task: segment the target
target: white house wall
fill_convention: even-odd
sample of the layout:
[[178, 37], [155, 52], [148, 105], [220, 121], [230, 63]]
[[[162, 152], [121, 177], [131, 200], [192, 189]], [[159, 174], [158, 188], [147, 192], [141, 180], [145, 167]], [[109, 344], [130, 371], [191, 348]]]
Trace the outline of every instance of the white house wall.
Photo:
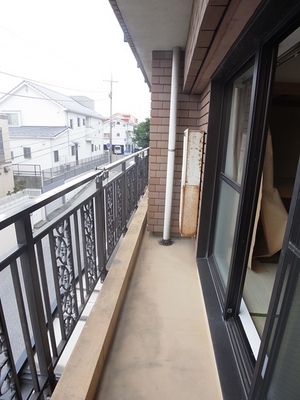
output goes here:
[[15, 95], [8, 96], [1, 105], [2, 112], [9, 111], [9, 112], [16, 111], [21, 111], [21, 119], [19, 122], [20, 126], [67, 126], [68, 123], [66, 113], [60, 106], [55, 104], [51, 100], [44, 97], [38, 92], [27, 86], [22, 86]]
[[[61, 134], [57, 137], [52, 139], [46, 138], [25, 138], [11, 139], [10, 142], [14, 157], [13, 162], [15, 164], [30, 164], [39, 165], [42, 170], [59, 166], [76, 160], [76, 154], [72, 155], [72, 146], [78, 146], [78, 159], [80, 160], [98, 155], [103, 154], [103, 147], [98, 132], [93, 129], [87, 129], [90, 133], [87, 140], [86, 130], [83, 126], [83, 128], [73, 129], [69, 129]], [[31, 151], [31, 158], [24, 158], [24, 147], [30, 147]], [[54, 156], [54, 151], [58, 151], [59, 155], [59, 160], [55, 163]], [[92, 151], [92, 142], [94, 146], [94, 151]]]
[[[126, 144], [131, 145], [132, 145], [132, 135], [135, 124], [129, 122], [129, 123], [126, 122], [120, 118], [113, 118], [112, 133], [112, 144], [115, 145], [124, 145], [125, 148]], [[105, 144], [109, 143], [110, 129], [110, 120], [106, 120], [103, 124], [103, 132], [104, 142]]]
[[[0, 110], [7, 113], [18, 112], [20, 117], [19, 120], [19, 126], [36, 126], [67, 127], [66, 131], [52, 138], [48, 137], [28, 137], [10, 138], [11, 147], [14, 157], [13, 164], [30, 164], [39, 165], [42, 170], [47, 169], [71, 162], [76, 160], [76, 145], [78, 158], [80, 160], [103, 154], [103, 134], [102, 119], [96, 117], [88, 116], [67, 110], [60, 106], [29, 86], [23, 85], [13, 94], [5, 98], [0, 105]], [[24, 147], [30, 147], [31, 151], [31, 158], [24, 158]], [[54, 155], [54, 151], [58, 151], [59, 159], [55, 162]], [[74, 150], [72, 156], [72, 145]], [[91, 111], [87, 109], [87, 114]]]
[[[54, 167], [70, 161], [74, 159], [75, 161], [75, 155], [73, 158], [71, 155], [72, 138], [68, 130], [57, 137], [52, 139], [46, 138], [25, 138], [11, 139], [11, 149], [14, 155], [13, 164], [30, 164], [39, 165], [42, 170]], [[30, 147], [31, 151], [31, 158], [24, 158], [24, 154], [23, 151], [24, 147]], [[59, 162], [54, 162], [54, 151], [58, 149], [59, 155]], [[79, 135], [73, 135], [76, 137]]]
[[[11, 149], [13, 153], [14, 158], [13, 159], [13, 164], [33, 165], [39, 165], [43, 169], [47, 169], [53, 167], [52, 162], [53, 157], [52, 150], [52, 144], [50, 139], [19, 138], [17, 139], [11, 139]], [[31, 158], [24, 158], [23, 151], [24, 147], [29, 147], [31, 151]]]

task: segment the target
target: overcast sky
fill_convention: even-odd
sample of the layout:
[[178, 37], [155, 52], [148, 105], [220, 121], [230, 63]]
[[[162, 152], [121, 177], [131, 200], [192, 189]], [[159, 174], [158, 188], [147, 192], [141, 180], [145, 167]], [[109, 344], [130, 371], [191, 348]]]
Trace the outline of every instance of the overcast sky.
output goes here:
[[123, 33], [108, 1], [103, 0], [3, 0], [1, 6], [0, 33], [0, 97], [19, 84], [24, 79], [34, 80], [56, 91], [69, 95], [85, 95], [96, 100], [96, 111], [105, 116], [109, 116], [110, 110], [110, 103], [109, 94], [111, 74], [117, 83], [113, 83], [113, 112], [130, 113], [136, 116], [140, 122], [150, 116], [150, 93], [128, 44], [123, 42]]

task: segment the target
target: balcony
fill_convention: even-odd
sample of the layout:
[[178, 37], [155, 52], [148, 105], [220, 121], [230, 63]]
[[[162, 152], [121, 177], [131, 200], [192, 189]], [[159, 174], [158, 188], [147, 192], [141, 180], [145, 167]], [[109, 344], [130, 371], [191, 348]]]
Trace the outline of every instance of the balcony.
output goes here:
[[[0, 223], [15, 223], [18, 245], [1, 258], [1, 273], [9, 267], [17, 301], [26, 351], [17, 360], [10, 331], [8, 315], [1, 311], [1, 346], [2, 350], [0, 388], [1, 398], [40, 398], [46, 395], [52, 399], [190, 399], [197, 398], [222, 399], [197, 268], [193, 239], [175, 238], [172, 246], [160, 246], [159, 238], [146, 231], [147, 192], [143, 195], [147, 180], [147, 152], [143, 151], [109, 166], [107, 170], [90, 172], [90, 176], [63, 187], [58, 193], [51, 193], [41, 199], [38, 205], [27, 207], [27, 213], [88, 183], [88, 187], [78, 195], [72, 204], [32, 234], [28, 230], [29, 216], [23, 213], [8, 216]], [[102, 279], [104, 281], [91, 311], [65, 367], [62, 369], [61, 361], [76, 324], [84, 315], [84, 307]], [[51, 243], [58, 243], [58, 237], [64, 237], [67, 250]], [[50, 255], [45, 254], [45, 237], [50, 242]], [[53, 271], [53, 286], [49, 288], [50, 276], [47, 266]], [[86, 224], [85, 214], [87, 209], [93, 223]], [[39, 297], [31, 298], [30, 288], [36, 293]], [[63, 229], [69, 218], [71, 229]], [[26, 227], [26, 241], [21, 234]], [[71, 236], [62, 236], [65, 231]]]

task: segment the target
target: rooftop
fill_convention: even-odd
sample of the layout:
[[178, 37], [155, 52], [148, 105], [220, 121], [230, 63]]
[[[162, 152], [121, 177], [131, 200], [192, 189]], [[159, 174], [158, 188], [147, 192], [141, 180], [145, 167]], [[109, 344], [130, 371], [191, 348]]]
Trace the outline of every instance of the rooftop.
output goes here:
[[62, 133], [68, 129], [69, 128], [65, 126], [59, 127], [61, 126], [22, 126], [20, 127], [9, 127], [9, 134], [11, 138], [54, 138]]
[[[9, 96], [16, 94], [19, 89], [25, 85], [30, 87], [40, 94], [39, 98], [43, 99], [45, 98], [49, 99], [55, 103], [69, 111], [80, 114], [81, 115], [88, 116], [96, 118], [103, 119], [102, 115], [95, 111], [89, 107], [91, 101], [90, 98], [87, 102], [87, 107], [86, 107], [78, 101], [73, 98], [50, 89], [40, 85], [34, 82], [25, 80], [14, 88], [7, 94], [0, 99], [0, 102], [4, 100]], [[81, 98], [81, 103], [83, 100]]]

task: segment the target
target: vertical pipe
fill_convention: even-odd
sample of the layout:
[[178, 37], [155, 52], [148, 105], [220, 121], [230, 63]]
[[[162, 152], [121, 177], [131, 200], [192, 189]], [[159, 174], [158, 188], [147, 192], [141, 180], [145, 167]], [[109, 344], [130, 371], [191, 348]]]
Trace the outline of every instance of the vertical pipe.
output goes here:
[[167, 245], [172, 244], [170, 237], [171, 217], [173, 186], [174, 173], [175, 155], [176, 133], [177, 119], [177, 105], [178, 87], [179, 77], [180, 55], [180, 47], [173, 47], [172, 72], [171, 87], [170, 110], [169, 130], [168, 151], [167, 165], [166, 188], [165, 204], [164, 223], [164, 227], [162, 244]]

